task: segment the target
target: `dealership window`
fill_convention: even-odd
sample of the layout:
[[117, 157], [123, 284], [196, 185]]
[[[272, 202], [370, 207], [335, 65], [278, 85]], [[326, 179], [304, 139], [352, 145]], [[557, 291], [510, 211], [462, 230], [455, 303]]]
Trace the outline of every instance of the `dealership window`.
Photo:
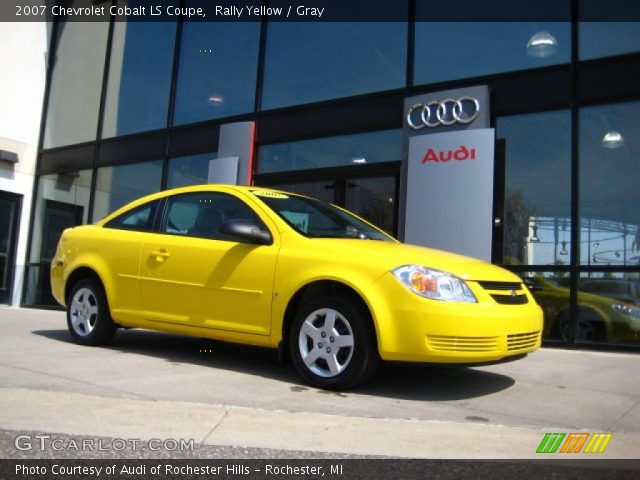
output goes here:
[[211, 160], [217, 158], [217, 152], [208, 153], [195, 155], [176, 157], [169, 160], [167, 180], [167, 188], [174, 188], [191, 185], [208, 183], [209, 164]]
[[267, 34], [262, 109], [268, 109], [290, 106], [404, 87], [406, 75], [407, 23], [401, 22], [376, 23], [372, 22], [351, 23], [347, 22], [305, 22], [301, 23], [273, 22], [268, 25]]
[[581, 60], [586, 60], [629, 53], [640, 52], [640, 22], [581, 22], [579, 25], [579, 56]]
[[109, 137], [157, 129], [166, 127], [176, 27], [176, 22], [129, 22], [119, 21], [114, 24], [107, 91], [104, 114], [102, 136]]
[[[280, 190], [288, 192], [296, 193], [318, 199], [328, 203], [336, 203], [335, 196], [335, 190], [336, 186], [334, 181], [306, 181], [308, 182], [285, 183], [280, 183], [268, 184], [269, 188], [276, 190]], [[255, 184], [260, 185], [259, 181]]]
[[57, 32], [49, 91], [44, 140], [44, 148], [53, 148], [95, 140], [96, 136], [108, 31], [109, 22], [73, 22], [60, 22], [57, 27]]
[[[579, 45], [579, 56], [581, 60], [586, 60], [636, 52], [640, 52], [640, 22], [618, 21], [613, 22], [599, 21], [586, 21], [578, 23]], [[615, 13], [617, 19], [624, 19], [637, 18], [637, 2], [625, 0], [608, 0], [604, 3], [600, 0], [579, 0], [578, 7], [580, 18], [590, 20], [604, 20], [603, 13], [608, 14]]]
[[[570, 22], [471, 22], [417, 21], [415, 28], [414, 84], [428, 84], [470, 77], [541, 67], [569, 62], [571, 49]], [[430, 11], [438, 12], [445, 7], [439, 0], [422, 0], [417, 2], [417, 18], [428, 20]], [[534, 3], [521, 8], [528, 9], [540, 9], [539, 18], [548, 17], [545, 4], [541, 1], [540, 6]], [[565, 0], [556, 3], [555, 9], [566, 10], [566, 18], [569, 17], [570, 2]]]
[[625, 343], [640, 344], [640, 327], [638, 323], [640, 316], [640, 272], [630, 272], [592, 271], [581, 273], [579, 281], [579, 290], [577, 295], [578, 309], [578, 319], [576, 335], [576, 342], [581, 343], [601, 342], [612, 343]]
[[92, 219], [96, 221], [124, 205], [143, 196], [160, 190], [163, 163], [160, 159], [147, 162], [98, 168], [93, 212]]
[[395, 233], [395, 213], [396, 193], [396, 177], [392, 176], [381, 176], [377, 177], [353, 179], [347, 182], [345, 198], [345, 208], [357, 214], [385, 231], [391, 235]]
[[342, 166], [350, 166], [393, 161], [400, 161], [402, 154], [402, 135], [401, 130], [387, 130], [357, 134], [329, 137], [268, 145], [259, 148], [258, 157], [258, 173], [268, 173]]
[[570, 112], [566, 110], [500, 117], [496, 121], [496, 136], [498, 140], [498, 155], [504, 155], [505, 173], [503, 239], [503, 263], [510, 265], [528, 264], [543, 265], [568, 265], [571, 252], [571, 181]]
[[[252, 112], [254, 109], [260, 29], [260, 24], [253, 22], [185, 22], [183, 26], [176, 98], [174, 124], [179, 125]], [[188, 6], [198, 2], [186, 2]]]
[[28, 305], [57, 305], [51, 294], [50, 288], [49, 271], [51, 261], [54, 257], [60, 236], [66, 228], [81, 224], [87, 223], [92, 174], [92, 170], [81, 170], [65, 173], [53, 174], [41, 176], [38, 182], [38, 192], [32, 226], [31, 249], [25, 275], [25, 292], [24, 303]]
[[597, 266], [640, 266], [640, 162], [640, 101], [581, 108], [579, 116], [580, 199], [580, 231], [581, 251], [580, 260], [582, 265]]
[[341, 181], [336, 180], [304, 181], [293, 183], [269, 183], [269, 187], [275, 189], [297, 193], [318, 199], [328, 203], [338, 204], [375, 225], [393, 236], [396, 232], [396, 208], [397, 198], [396, 191], [397, 177], [393, 175], [363, 177], [344, 174]]

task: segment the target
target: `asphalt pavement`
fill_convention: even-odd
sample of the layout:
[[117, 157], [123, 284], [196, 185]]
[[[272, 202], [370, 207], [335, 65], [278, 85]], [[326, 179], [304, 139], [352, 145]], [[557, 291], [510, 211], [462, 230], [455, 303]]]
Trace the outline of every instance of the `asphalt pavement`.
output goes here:
[[[305, 386], [290, 365], [279, 365], [275, 351], [139, 330], [119, 331], [111, 345], [97, 348], [75, 345], [68, 334], [63, 312], [0, 307], [0, 456], [6, 458], [44, 458], [68, 454], [70, 439], [98, 438], [127, 440], [188, 440], [208, 455], [226, 454], [230, 458], [347, 458], [363, 456], [422, 458], [530, 459], [541, 457], [535, 451], [547, 432], [614, 433], [605, 452], [598, 455], [580, 454], [580, 458], [639, 459], [640, 447], [640, 355], [544, 348], [517, 362], [470, 368], [451, 368], [385, 364], [365, 387], [345, 393], [333, 393]], [[63, 453], [40, 447], [36, 435], [57, 439]], [[122, 455], [109, 441], [105, 450], [88, 454], [99, 458]], [[169, 447], [149, 455], [180, 455]], [[561, 462], [567, 455], [555, 454], [553, 458]], [[143, 450], [128, 445], [126, 452]]]

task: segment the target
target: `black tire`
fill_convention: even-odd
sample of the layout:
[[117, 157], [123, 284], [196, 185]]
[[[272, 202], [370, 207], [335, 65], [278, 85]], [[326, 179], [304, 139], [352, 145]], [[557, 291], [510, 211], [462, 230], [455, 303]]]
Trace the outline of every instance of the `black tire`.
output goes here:
[[[305, 303], [298, 311], [293, 321], [289, 335], [289, 348], [292, 361], [299, 374], [311, 385], [327, 390], [344, 390], [353, 388], [366, 382], [374, 372], [380, 361], [375, 333], [369, 313], [363, 305], [346, 295], [336, 294], [319, 296]], [[331, 317], [335, 322], [331, 329]], [[305, 331], [301, 334], [303, 327]]]
[[69, 293], [67, 300], [67, 324], [74, 341], [80, 344], [93, 346], [107, 344], [113, 337], [117, 328], [111, 317], [107, 300], [102, 286], [94, 280], [89, 278], [80, 280], [74, 284]]

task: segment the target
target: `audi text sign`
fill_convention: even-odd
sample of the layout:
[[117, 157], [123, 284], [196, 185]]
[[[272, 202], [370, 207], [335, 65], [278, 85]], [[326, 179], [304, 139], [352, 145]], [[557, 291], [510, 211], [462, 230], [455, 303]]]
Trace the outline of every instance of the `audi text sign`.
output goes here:
[[490, 261], [493, 220], [493, 190], [495, 129], [488, 128], [434, 133], [410, 137], [407, 171], [407, 195], [404, 236], [406, 242], [454, 252], [479, 259]]
[[440, 151], [436, 153], [431, 147], [426, 153], [422, 160], [422, 164], [429, 162], [447, 162], [453, 160], [460, 161], [469, 160], [475, 160], [476, 156], [476, 148], [468, 148], [465, 146], [461, 146], [455, 150]]

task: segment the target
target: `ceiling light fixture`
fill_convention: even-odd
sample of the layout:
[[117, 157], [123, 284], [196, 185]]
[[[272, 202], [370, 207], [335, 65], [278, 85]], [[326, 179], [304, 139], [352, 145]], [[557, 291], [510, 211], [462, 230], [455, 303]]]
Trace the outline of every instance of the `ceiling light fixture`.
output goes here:
[[615, 149], [624, 146], [624, 141], [623, 136], [619, 132], [615, 131], [609, 131], [603, 136], [602, 143], [602, 148]]
[[224, 99], [223, 95], [218, 93], [214, 93], [208, 97], [208, 102], [213, 105], [216, 106], [222, 105], [224, 103]]
[[539, 58], [545, 58], [554, 55], [557, 51], [558, 45], [554, 36], [545, 31], [541, 31], [534, 34], [529, 40], [527, 44], [527, 54], [532, 57]]

